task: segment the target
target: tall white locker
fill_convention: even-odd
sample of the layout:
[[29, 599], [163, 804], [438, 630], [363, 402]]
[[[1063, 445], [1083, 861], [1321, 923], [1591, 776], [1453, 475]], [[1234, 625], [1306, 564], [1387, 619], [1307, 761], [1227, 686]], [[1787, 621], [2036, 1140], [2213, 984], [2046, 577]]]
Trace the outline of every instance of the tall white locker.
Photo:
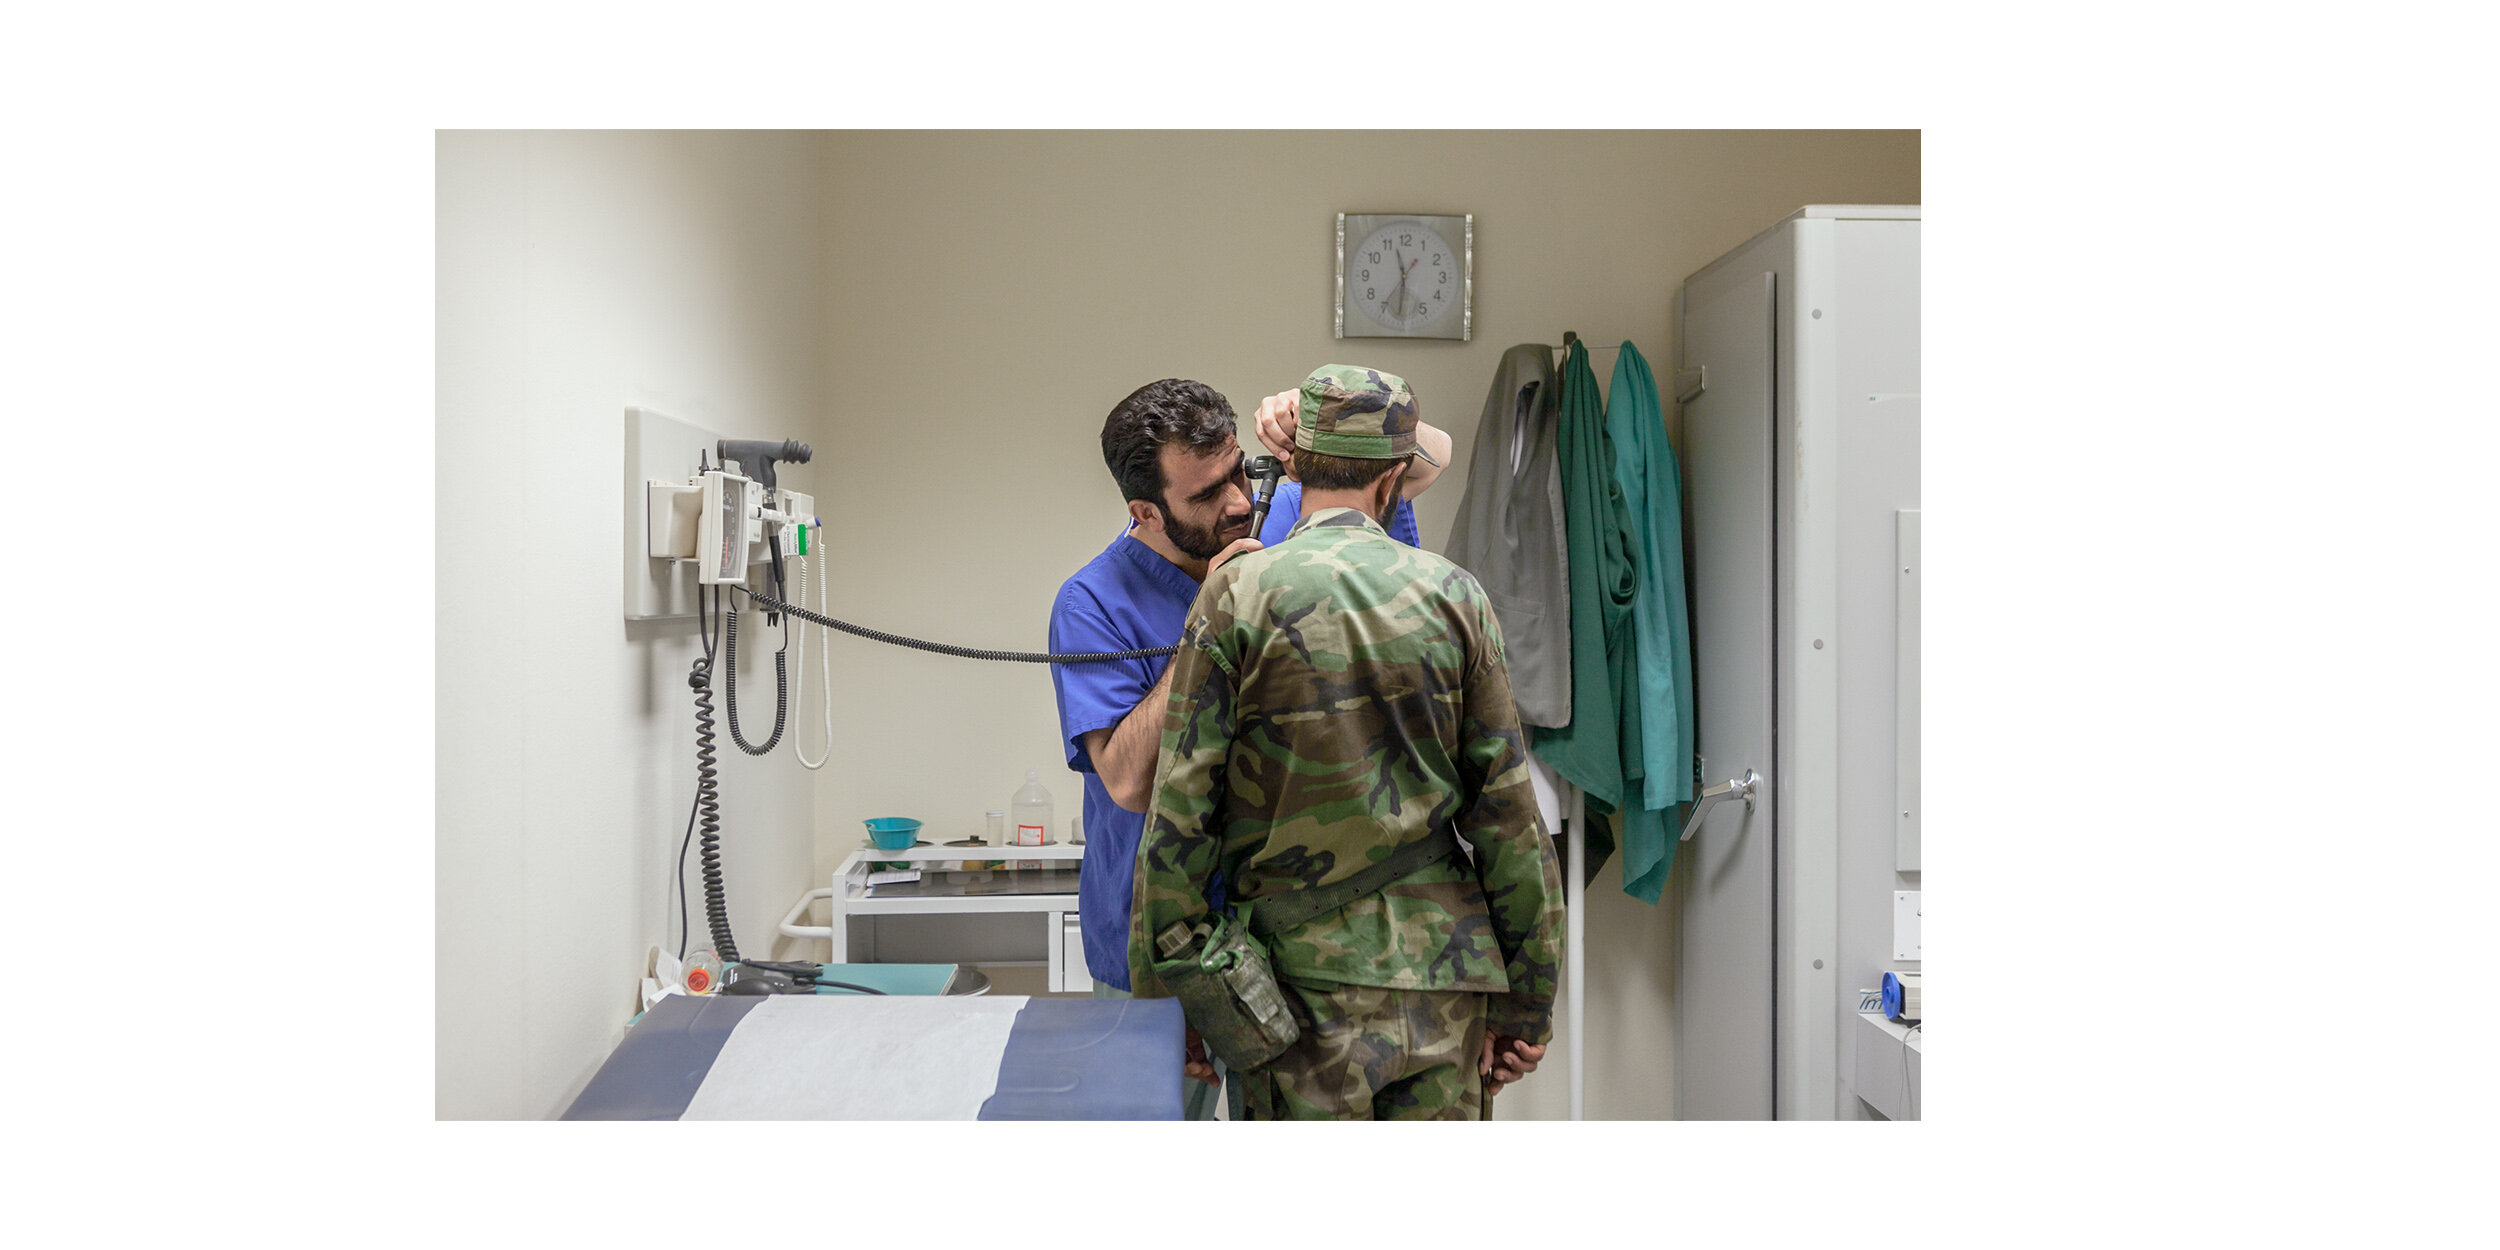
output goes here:
[[1678, 1110], [1685, 1119], [1862, 1118], [1871, 1114], [1849, 1088], [1859, 989], [1878, 984], [1883, 970], [1919, 967], [1893, 957], [1894, 894], [1918, 890], [1917, 619], [1919, 448], [1919, 210], [1914, 206], [1808, 206], [1687, 279], [1678, 295], [1684, 474], [1690, 518], [1698, 743], [1705, 786], [1758, 774], [1751, 802], [1724, 801], [1711, 808], [1680, 852], [1670, 896], [1680, 915], [1675, 998]]

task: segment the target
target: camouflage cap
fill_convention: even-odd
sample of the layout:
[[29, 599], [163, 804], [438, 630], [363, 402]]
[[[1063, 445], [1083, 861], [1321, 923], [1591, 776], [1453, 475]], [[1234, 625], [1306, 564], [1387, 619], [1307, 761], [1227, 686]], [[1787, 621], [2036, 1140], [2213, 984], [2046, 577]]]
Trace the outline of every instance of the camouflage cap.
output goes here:
[[1418, 445], [1419, 410], [1402, 377], [1359, 366], [1330, 364], [1313, 371], [1303, 382], [1300, 392], [1295, 448], [1350, 459], [1393, 459], [1413, 454], [1436, 466], [1441, 463]]

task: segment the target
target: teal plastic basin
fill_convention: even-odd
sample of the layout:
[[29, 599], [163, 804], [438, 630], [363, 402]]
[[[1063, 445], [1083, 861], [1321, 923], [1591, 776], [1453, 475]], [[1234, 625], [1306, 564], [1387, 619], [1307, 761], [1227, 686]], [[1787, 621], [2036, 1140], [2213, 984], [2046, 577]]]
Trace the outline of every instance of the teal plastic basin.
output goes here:
[[906, 849], [915, 844], [922, 822], [915, 819], [890, 817], [869, 819], [865, 821], [874, 845], [881, 849], [895, 850]]

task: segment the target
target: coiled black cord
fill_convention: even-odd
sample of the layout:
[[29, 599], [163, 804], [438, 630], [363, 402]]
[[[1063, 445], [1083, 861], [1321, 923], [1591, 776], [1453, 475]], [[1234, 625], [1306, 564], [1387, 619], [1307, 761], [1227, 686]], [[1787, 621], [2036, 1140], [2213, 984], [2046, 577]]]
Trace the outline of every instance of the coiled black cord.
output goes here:
[[676, 868], [677, 891], [680, 908], [679, 923], [679, 939], [675, 957], [682, 963], [686, 956], [689, 937], [684, 879], [685, 858], [692, 843], [697, 815], [701, 806], [701, 791], [699, 786], [695, 802], [691, 804], [686, 829], [682, 837]]
[[1148, 658], [1174, 655], [1178, 646], [1113, 652], [1071, 653], [1034, 653], [982, 650], [920, 640], [854, 625], [785, 603], [768, 595], [749, 593], [749, 601], [754, 605], [875, 641], [963, 658], [1015, 662], [1050, 663], [1089, 663]]
[[741, 734], [737, 709], [737, 679], [736, 645], [739, 614], [734, 609], [727, 612], [725, 635], [725, 667], [729, 675], [727, 686], [727, 707], [729, 728], [733, 741], [744, 752], [752, 756], [761, 756], [771, 751], [783, 737], [787, 710], [787, 652], [786, 623], [784, 647], [775, 654], [776, 686], [776, 712], [772, 734], [762, 746], [749, 744]]
[[713, 657], [707, 645], [706, 654], [694, 664], [688, 683], [695, 693], [698, 728], [698, 802], [701, 813], [701, 860], [707, 915], [715, 953], [725, 962], [737, 962], [738, 956], [725, 911], [725, 893], [720, 874], [718, 778], [711, 686]]

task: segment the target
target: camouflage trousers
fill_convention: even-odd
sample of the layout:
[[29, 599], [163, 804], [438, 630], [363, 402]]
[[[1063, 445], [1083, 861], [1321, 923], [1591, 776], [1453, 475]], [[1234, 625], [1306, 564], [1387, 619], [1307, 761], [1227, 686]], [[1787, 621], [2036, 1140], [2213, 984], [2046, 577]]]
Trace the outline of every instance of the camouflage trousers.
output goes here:
[[1469, 991], [1428, 991], [1346, 986], [1324, 989], [1286, 983], [1281, 987], [1302, 1034], [1282, 1056], [1253, 1072], [1232, 1074], [1241, 1085], [1247, 1119], [1474, 1120], [1482, 1118], [1483, 1097], [1478, 1070], [1485, 1031], [1485, 994]]

